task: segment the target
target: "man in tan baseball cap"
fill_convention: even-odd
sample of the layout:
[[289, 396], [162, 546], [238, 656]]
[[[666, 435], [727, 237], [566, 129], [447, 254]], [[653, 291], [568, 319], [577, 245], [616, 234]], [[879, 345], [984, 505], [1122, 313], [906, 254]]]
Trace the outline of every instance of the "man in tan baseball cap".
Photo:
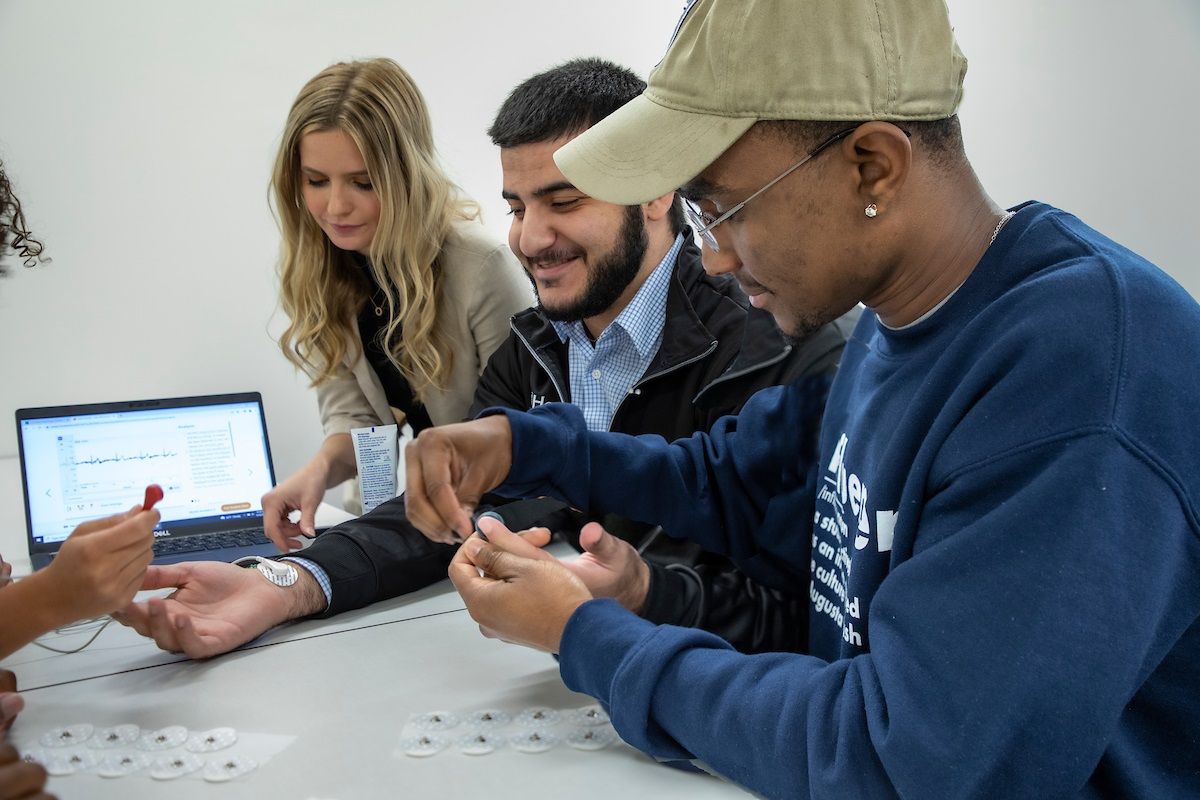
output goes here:
[[853, 121], [883, 120], [905, 122], [943, 119], [956, 114], [967, 64], [953, 37], [943, 0], [901, 3], [759, 1], [734, 3], [703, 0], [690, 6], [663, 61], [650, 73], [649, 84], [643, 95], [556, 154], [558, 166], [583, 190], [615, 203], [634, 204], [680, 187], [699, 174], [760, 120]]
[[967, 160], [956, 115], [965, 68], [942, 0], [699, 0], [689, 8], [643, 96], [558, 150], [555, 161], [573, 186], [605, 201], [634, 204], [677, 188], [689, 200], [707, 271], [730, 273], [787, 334], [799, 335], [861, 303], [867, 307], [844, 352], [818, 431], [805, 419], [820, 388], [802, 383], [763, 391], [708, 433], [675, 442], [588, 432], [579, 414], [557, 403], [521, 415], [495, 411], [467, 424], [425, 430], [407, 452], [409, 518], [425, 531], [472, 531], [464, 506], [495, 486], [505, 495], [548, 496], [653, 523], [730, 557], [760, 582], [809, 597], [805, 652], [740, 655], [714, 635], [647, 623], [611, 599], [594, 598], [569, 570], [496, 525], [464, 543], [449, 571], [471, 614], [488, 634], [558, 653], [566, 686], [601, 700], [624, 740], [661, 760], [688, 760], [766, 797], [887, 798], [1200, 797], [1200, 429], [1193, 417], [1200, 386], [1200, 305], [1162, 271], [1064, 212], [1035, 201], [1004, 211], [988, 197]]

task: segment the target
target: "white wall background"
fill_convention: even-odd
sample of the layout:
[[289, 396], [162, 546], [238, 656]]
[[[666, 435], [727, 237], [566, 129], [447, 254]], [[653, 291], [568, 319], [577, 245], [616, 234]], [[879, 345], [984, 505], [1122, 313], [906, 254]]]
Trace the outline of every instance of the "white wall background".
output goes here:
[[[336, 3], [305, 0], [0, 0], [0, 155], [19, 190], [32, 229], [45, 243], [54, 263], [31, 271], [16, 266], [0, 286], [0, 417], [19, 407], [252, 390], [264, 392], [278, 473], [285, 477], [312, 455], [321, 438], [313, 393], [278, 352], [272, 337], [282, 330], [273, 288], [277, 233], [266, 202], [270, 164], [288, 107], [304, 81], [335, 60], [378, 55], [393, 57], [411, 71], [430, 102], [442, 157], [463, 187], [483, 204], [488, 225], [504, 233], [506, 205], [499, 200], [500, 162], [484, 132], [509, 88], [532, 73], [577, 55], [604, 55], [645, 75], [663, 52], [682, 6], [681, 0], [610, 0], [598, 4], [559, 0], [340, 0]], [[1012, 0], [1002, 3], [950, 0], [951, 16], [970, 65], [962, 114], [969, 154], [997, 202], [1008, 205], [1035, 198], [1056, 204], [1152, 259], [1200, 297], [1200, 223], [1194, 215], [1194, 183], [1200, 175], [1200, 89], [1200, 5], [1194, 0]], [[16, 455], [14, 425], [0, 421], [0, 456]]]

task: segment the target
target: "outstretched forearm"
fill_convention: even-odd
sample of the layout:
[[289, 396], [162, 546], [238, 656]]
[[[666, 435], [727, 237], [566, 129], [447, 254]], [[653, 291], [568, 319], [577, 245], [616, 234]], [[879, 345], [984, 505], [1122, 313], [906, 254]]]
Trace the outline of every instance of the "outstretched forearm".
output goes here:
[[311, 612], [327, 617], [421, 589], [446, 577], [446, 569], [457, 548], [430, 541], [409, 523], [404, 512], [404, 500], [401, 496], [378, 506], [367, 514], [332, 528], [317, 538], [311, 546], [294, 555], [321, 566], [330, 580], [332, 596], [327, 609], [321, 589], [321, 607]]
[[324, 591], [315, 577], [303, 564], [299, 564], [297, 570], [297, 582], [289, 587], [279, 587], [287, 592], [287, 618], [279, 622], [294, 620], [323, 613], [327, 606], [327, 601]]

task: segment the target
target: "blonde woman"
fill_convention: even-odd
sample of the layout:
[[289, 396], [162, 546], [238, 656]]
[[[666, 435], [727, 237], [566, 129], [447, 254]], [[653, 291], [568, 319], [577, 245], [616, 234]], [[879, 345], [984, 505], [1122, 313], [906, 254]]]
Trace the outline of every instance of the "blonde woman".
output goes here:
[[[282, 305], [290, 321], [279, 342], [286, 357], [313, 378], [326, 439], [312, 460], [262, 498], [267, 534], [283, 552], [300, 547], [298, 535], [314, 536], [313, 517], [326, 489], [357, 475], [350, 429], [406, 421], [417, 431], [432, 425], [461, 421], [466, 416], [479, 375], [491, 354], [507, 336], [510, 316], [533, 303], [528, 280], [506, 245], [481, 227], [476, 204], [463, 197], [438, 164], [426, 102], [409, 75], [395, 62], [383, 58], [335, 64], [306, 83], [292, 106], [274, 168], [271, 189], [283, 236], [279, 272]], [[288, 518], [293, 511], [301, 512], [297, 523]]]

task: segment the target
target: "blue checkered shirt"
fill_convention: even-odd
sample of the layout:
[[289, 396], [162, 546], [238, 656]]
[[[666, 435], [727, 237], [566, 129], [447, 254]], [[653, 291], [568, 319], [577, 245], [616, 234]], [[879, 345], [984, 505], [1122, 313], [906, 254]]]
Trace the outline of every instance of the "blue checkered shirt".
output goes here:
[[645, 372], [661, 344], [665, 318], [667, 296], [674, 265], [684, 240], [681, 234], [629, 303], [593, 343], [582, 321], [552, 323], [561, 341], [568, 344], [568, 362], [572, 402], [582, 410], [588, 430], [607, 431], [619, 406]]

